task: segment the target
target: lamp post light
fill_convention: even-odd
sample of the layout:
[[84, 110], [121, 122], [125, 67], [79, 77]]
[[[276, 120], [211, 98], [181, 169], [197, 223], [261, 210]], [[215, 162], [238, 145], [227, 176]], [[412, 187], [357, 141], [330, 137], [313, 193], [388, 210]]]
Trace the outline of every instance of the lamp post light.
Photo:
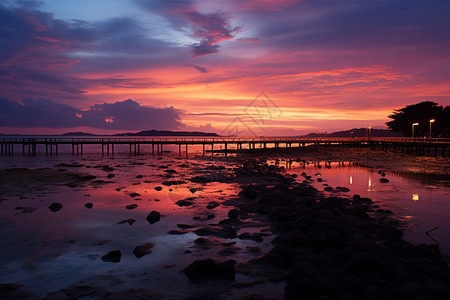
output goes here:
[[429, 137], [431, 140], [431, 126], [434, 121], [435, 123], [435, 119], [431, 119], [430, 121], [429, 119], [430, 127]]
[[368, 127], [369, 139], [371, 136], [371, 127]]
[[419, 125], [419, 123], [413, 123], [412, 126], [412, 138], [414, 138], [414, 126]]

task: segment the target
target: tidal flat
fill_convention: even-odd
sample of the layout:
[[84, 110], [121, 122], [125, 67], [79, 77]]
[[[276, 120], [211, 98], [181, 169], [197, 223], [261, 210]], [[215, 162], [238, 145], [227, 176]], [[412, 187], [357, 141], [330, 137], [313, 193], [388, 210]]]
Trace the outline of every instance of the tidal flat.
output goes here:
[[[412, 171], [397, 158], [397, 164], [381, 165], [384, 158], [355, 155], [359, 150], [337, 152], [324, 150], [311, 153], [267, 153], [230, 158], [220, 157], [200, 157], [184, 158], [168, 155], [160, 157], [118, 155], [114, 158], [89, 155], [74, 157], [70, 155], [2, 158], [0, 174], [1, 254], [0, 294], [7, 298], [54, 299], [207, 299], [316, 299], [321, 297], [355, 299], [383, 298], [388, 299], [430, 299], [450, 294], [450, 280], [446, 252], [447, 224], [440, 223], [440, 228], [431, 233], [437, 243], [422, 233], [410, 235], [421, 226], [426, 228], [432, 224], [422, 221], [428, 214], [410, 219], [404, 212], [403, 194], [395, 191], [406, 184], [414, 184], [419, 190], [419, 200], [405, 199], [415, 205], [424, 201], [423, 192], [430, 184], [411, 177]], [[420, 166], [433, 184], [433, 201], [446, 208], [449, 193], [446, 158], [427, 158], [432, 168], [405, 156], [415, 168]], [[366, 174], [373, 174], [373, 190], [368, 192]], [[379, 178], [387, 178], [390, 182], [380, 183]]]

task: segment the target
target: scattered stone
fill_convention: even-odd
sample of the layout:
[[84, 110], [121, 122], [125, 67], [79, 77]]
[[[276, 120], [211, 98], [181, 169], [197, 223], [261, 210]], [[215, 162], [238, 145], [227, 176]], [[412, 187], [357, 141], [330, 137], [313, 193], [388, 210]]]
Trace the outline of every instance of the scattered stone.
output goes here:
[[186, 275], [191, 281], [196, 281], [204, 279], [211, 279], [234, 280], [235, 278], [235, 267], [236, 261], [232, 260], [229, 260], [223, 263], [218, 263], [211, 259], [207, 259], [203, 260], [196, 260], [185, 269], [183, 271]]
[[177, 224], [178, 227], [184, 229], [188, 229], [197, 227], [197, 226], [185, 224]]
[[162, 189], [162, 187], [158, 186], [154, 188], [156, 191], [161, 191]]
[[167, 232], [169, 233], [167, 234], [174, 235], [182, 235], [188, 233], [189, 233], [189, 231], [183, 230], [171, 230]]
[[191, 188], [188, 190], [192, 193], [194, 193], [202, 189], [200, 188]]
[[189, 179], [191, 182], [198, 183], [208, 183], [216, 181], [215, 177], [211, 175], [203, 175], [201, 176], [195, 176]]
[[179, 185], [187, 183], [187, 181], [178, 180], [174, 180], [172, 181], [165, 181], [160, 184], [167, 186], [178, 185]]
[[318, 183], [319, 182], [323, 182], [323, 179], [319, 177], [320, 178], [317, 178]]
[[107, 243], [111, 242], [111, 240], [101, 240], [97, 242], [92, 245], [97, 245], [95, 246], [99, 245], [103, 245]]
[[110, 179], [114, 178], [116, 176], [112, 173], [111, 173], [107, 175], [107, 178]]
[[137, 221], [134, 219], [127, 219], [125, 220], [120, 221], [116, 224], [122, 224], [129, 223], [127, 224], [132, 225]]
[[381, 183], [389, 183], [389, 180], [386, 178], [380, 178], [379, 181]]
[[250, 233], [246, 232], [239, 235], [238, 238], [242, 240], [252, 240], [258, 242], [262, 242], [263, 240], [262, 235], [259, 233]]
[[135, 247], [134, 252], [133, 250], [134, 255], [138, 258], [140, 258], [148, 254], [152, 253], [152, 249], [155, 245], [154, 243], [150, 242], [149, 242], [142, 245]]
[[191, 200], [197, 199], [195, 197], [191, 197], [189, 198], [183, 199], [176, 202], [174, 203], [181, 207], [184, 206], [190, 206], [194, 204], [195, 203]]
[[231, 209], [228, 213], [228, 218], [231, 219], [237, 219], [239, 216], [239, 211], [236, 207], [235, 209]]
[[213, 209], [219, 206], [220, 204], [220, 203], [216, 201], [212, 201], [208, 203], [206, 207], [208, 209]]
[[82, 179], [89, 180], [93, 180], [97, 178], [96, 176], [92, 175], [85, 175], [87, 176], [82, 176]]
[[31, 213], [35, 211], [36, 209], [37, 211], [37, 208], [31, 207], [17, 207], [14, 209], [19, 210], [21, 210], [23, 214], [24, 213]]
[[134, 178], [139, 179], [140, 179], [144, 177], [143, 175], [138, 175]]
[[335, 190], [332, 188], [332, 187], [328, 186], [324, 188], [324, 191], [331, 192]]
[[336, 191], [341, 192], [349, 192], [350, 190], [350, 189], [346, 187], [342, 187], [338, 186], [337, 188], [336, 186]]
[[257, 192], [254, 186], [253, 185], [249, 185], [249, 186], [243, 188], [238, 194], [240, 196], [245, 197], [249, 199], [255, 199], [257, 196]]
[[150, 224], [153, 224], [159, 221], [160, 221], [160, 213], [156, 211], [151, 211], [153, 212], [150, 212], [148, 216], [147, 215], [146, 219]]
[[137, 208], [139, 206], [136, 204], [129, 204], [131, 205], [126, 205], [126, 207], [125, 208], [130, 210], [133, 209]]
[[134, 193], [130, 193], [129, 196], [135, 198], [133, 197], [141, 196], [139, 193], [133, 192]]
[[48, 208], [53, 212], [57, 212], [64, 206], [60, 203], [52, 203]]
[[93, 203], [89, 203], [91, 202], [87, 203], [84, 205], [85, 207], [90, 209], [91, 208], [93, 207]]
[[237, 237], [237, 233], [236, 232], [232, 227], [228, 226], [223, 227], [215, 226], [207, 226], [209, 227], [205, 227], [195, 230], [194, 233], [200, 236], [213, 236], [221, 238], [233, 238]]
[[120, 250], [114, 250], [116, 251], [111, 251], [106, 254], [107, 255], [102, 256], [102, 261], [107, 262], [111, 262], [116, 263], [120, 262], [122, 253], [121, 255], [121, 253]]

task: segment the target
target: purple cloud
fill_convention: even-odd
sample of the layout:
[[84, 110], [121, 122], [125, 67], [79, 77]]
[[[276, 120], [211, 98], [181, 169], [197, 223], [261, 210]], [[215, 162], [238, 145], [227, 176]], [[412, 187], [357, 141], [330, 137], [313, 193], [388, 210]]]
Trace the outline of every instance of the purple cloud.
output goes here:
[[142, 106], [138, 103], [130, 99], [113, 103], [96, 104], [85, 110], [78, 109], [69, 105], [56, 103], [50, 100], [40, 99], [35, 100], [31, 99], [23, 99], [21, 103], [10, 100], [4, 97], [0, 97], [0, 127], [6, 126], [20, 128], [38, 127], [59, 128], [68, 128], [84, 126], [88, 127], [104, 129], [125, 130], [144, 130], [148, 129], [165, 130], [174, 130], [186, 127], [180, 120], [180, 116], [181, 112], [172, 107], [163, 108], [159, 108], [148, 106]]

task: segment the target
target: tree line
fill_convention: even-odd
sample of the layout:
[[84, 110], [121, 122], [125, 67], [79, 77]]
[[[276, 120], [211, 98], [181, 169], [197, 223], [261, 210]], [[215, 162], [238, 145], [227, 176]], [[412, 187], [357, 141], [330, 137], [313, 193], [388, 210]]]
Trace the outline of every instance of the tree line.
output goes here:
[[431, 101], [425, 101], [415, 104], [406, 106], [396, 110], [391, 115], [387, 116], [393, 120], [386, 123], [388, 127], [395, 132], [402, 132], [405, 136], [424, 137], [430, 137], [430, 127], [431, 129], [431, 138], [440, 137], [450, 137], [450, 106], [443, 106]]

